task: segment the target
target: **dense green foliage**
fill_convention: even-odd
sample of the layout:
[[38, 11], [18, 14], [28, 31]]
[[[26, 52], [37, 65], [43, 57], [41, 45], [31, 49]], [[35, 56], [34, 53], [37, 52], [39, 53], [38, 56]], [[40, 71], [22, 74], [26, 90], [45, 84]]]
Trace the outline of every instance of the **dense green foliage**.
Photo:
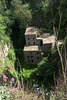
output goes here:
[[58, 62], [56, 61], [59, 61], [59, 56], [57, 51], [55, 50], [50, 50], [49, 55], [48, 56], [43, 58], [42, 61], [41, 61], [37, 64], [37, 68], [30, 76], [31, 78], [35, 80], [35, 82], [40, 84], [41, 86], [42, 82], [45, 83], [45, 87], [49, 88], [52, 83], [53, 85], [54, 80], [53, 82], [54, 76], [55, 74], [57, 77], [58, 73]]
[[[5, 30], [7, 30], [7, 26], [4, 20], [4, 18], [0, 13], [0, 41], [3, 40], [5, 44], [6, 43], [10, 42], [10, 38], [8, 36], [8, 31]], [[7, 35], [6, 33], [7, 31]]]
[[48, 58], [43, 58], [43, 59], [38, 65], [38, 69], [37, 74], [43, 77], [51, 77], [53, 75], [54, 71], [53, 65], [48, 61]]
[[13, 42], [15, 48], [23, 48], [25, 44], [25, 42], [24, 33], [26, 28], [30, 22], [32, 18], [31, 11], [30, 7], [29, 9], [29, 4], [25, 3], [27, 4], [22, 4], [22, 1], [20, 0], [21, 1], [17, 0], [12, 0], [11, 3], [11, 7], [10, 8], [12, 13], [11, 17], [14, 21], [14, 23], [12, 27], [12, 35], [11, 35]]
[[25, 29], [30, 21], [32, 17], [31, 14], [31, 10], [29, 8], [29, 4], [23, 4], [22, 6], [22, 1], [14, 0], [12, 0], [11, 4], [13, 13], [12, 15], [14, 16], [15, 20], [17, 20], [17, 21], [19, 25], [20, 30], [21, 29]]
[[[42, 27], [49, 30], [51, 34], [52, 32], [53, 34], [53, 24], [57, 29], [58, 27], [59, 21], [59, 17], [62, 12], [62, 18], [61, 21], [62, 19], [61, 26], [61, 31], [59, 35], [59, 38], [62, 38], [66, 36], [67, 28], [66, 30], [67, 25], [66, 27], [67, 17], [67, 9], [66, 11], [67, 2], [64, 0], [65, 1], [61, 0], [49, 0], [51, 1], [46, 0], [42, 0], [40, 3], [40, 5], [38, 5], [38, 7], [35, 11], [33, 15], [33, 21], [36, 26]], [[36, 23], [35, 21], [36, 20]]]
[[[46, 30], [50, 31], [51, 34], [53, 34], [53, 26], [55, 26], [57, 30], [58, 30], [60, 14], [62, 14], [61, 23], [61, 29], [59, 35], [59, 39], [64, 39], [65, 36], [66, 38], [67, 32], [67, 4], [66, 0], [32, 0], [5, 0], [5, 2], [4, 2], [1, 0], [0, 1], [0, 42], [5, 43], [12, 45], [13, 45], [13, 49], [12, 46], [11, 46], [8, 52], [8, 56], [7, 57], [10, 61], [11, 63], [15, 64], [16, 73], [17, 73], [20, 80], [21, 73], [25, 80], [27, 80], [31, 78], [35, 80], [37, 81], [35, 82], [39, 82], [39, 81], [43, 82], [44, 80], [49, 81], [52, 77], [52, 81], [53, 81], [53, 77], [54, 73], [56, 76], [58, 72], [58, 63], [59, 59], [57, 51], [50, 51], [47, 57], [44, 57], [41, 62], [36, 65], [32, 66], [33, 65], [27, 65], [25, 61], [23, 53], [23, 49], [25, 44], [25, 39], [24, 35], [26, 27], [31, 26], [29, 25], [39, 27], [41, 32], [39, 33], [45, 32]], [[19, 68], [21, 64], [21, 71], [20, 73]], [[20, 64], [18, 64], [17, 57], [19, 60]], [[11, 64], [10, 68], [12, 66]], [[18, 68], [18, 72], [17, 70]]]
[[9, 60], [11, 60], [14, 64], [16, 60], [16, 58], [15, 53], [13, 49], [9, 49], [8, 53], [7, 57], [8, 55]]

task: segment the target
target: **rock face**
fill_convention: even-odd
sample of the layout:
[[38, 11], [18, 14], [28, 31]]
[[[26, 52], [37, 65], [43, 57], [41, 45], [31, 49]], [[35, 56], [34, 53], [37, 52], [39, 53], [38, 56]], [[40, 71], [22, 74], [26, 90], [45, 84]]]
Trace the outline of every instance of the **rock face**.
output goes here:
[[[5, 59], [8, 53], [8, 50], [9, 50], [10, 46], [8, 46], [7, 44], [4, 44], [4, 46], [2, 46], [0, 45], [0, 60], [2, 60], [4, 64], [4, 59]], [[1, 44], [1, 43], [0, 43]]]

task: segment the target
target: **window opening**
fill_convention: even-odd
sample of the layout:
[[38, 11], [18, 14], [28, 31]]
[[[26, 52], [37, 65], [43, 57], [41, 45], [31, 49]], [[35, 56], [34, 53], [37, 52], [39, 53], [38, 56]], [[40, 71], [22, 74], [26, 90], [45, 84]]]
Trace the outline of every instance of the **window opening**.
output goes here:
[[35, 44], [35, 42], [32, 43]]
[[32, 52], [31, 53], [32, 55]]
[[32, 62], [33, 64], [33, 59]]
[[26, 57], [29, 58], [29, 56]]
[[33, 58], [33, 56], [30, 57]]
[[28, 40], [30, 40], [29, 37]]
[[30, 45], [30, 42], [27, 43]]
[[39, 59], [39, 57], [36, 58]]
[[39, 52], [36, 53], [39, 54]]

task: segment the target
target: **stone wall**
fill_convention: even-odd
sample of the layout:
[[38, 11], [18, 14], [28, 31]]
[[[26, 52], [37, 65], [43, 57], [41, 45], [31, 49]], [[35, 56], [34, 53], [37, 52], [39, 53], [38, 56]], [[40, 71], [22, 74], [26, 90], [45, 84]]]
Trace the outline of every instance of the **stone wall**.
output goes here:
[[27, 35], [25, 36], [26, 44], [27, 45], [35, 45], [36, 43], [36, 35]]
[[43, 39], [37, 39], [36, 37], [38, 36], [34, 35], [27, 35], [25, 36], [26, 44], [27, 45], [40, 45], [42, 40]]
[[39, 62], [39, 60], [40, 62], [42, 58], [41, 54], [41, 51], [24, 51], [25, 59], [27, 64], [35, 64]]
[[43, 44], [43, 51], [44, 53], [48, 53], [51, 47], [52, 47], [52, 43], [48, 44]]

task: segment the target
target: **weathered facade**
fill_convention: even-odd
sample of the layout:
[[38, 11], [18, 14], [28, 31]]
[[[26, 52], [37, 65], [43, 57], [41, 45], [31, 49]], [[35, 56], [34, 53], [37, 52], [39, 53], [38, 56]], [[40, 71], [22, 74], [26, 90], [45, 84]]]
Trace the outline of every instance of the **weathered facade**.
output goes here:
[[41, 61], [42, 57], [41, 53], [44, 52], [42, 53], [47, 53], [51, 47], [54, 47], [55, 41], [55, 37], [53, 36], [51, 36], [47, 33], [43, 33], [45, 34], [40, 35], [40, 37], [37, 37], [37, 31], [38, 33], [37, 28], [33, 27], [29, 27], [26, 29], [25, 36], [26, 44], [23, 51], [24, 51], [24, 52], [26, 63], [35, 64]]
[[31, 46], [25, 46], [24, 51], [24, 52], [26, 63], [36, 64], [37, 63], [42, 59], [41, 53], [41, 49], [39, 49], [38, 45], [34, 46], [35, 45]]

